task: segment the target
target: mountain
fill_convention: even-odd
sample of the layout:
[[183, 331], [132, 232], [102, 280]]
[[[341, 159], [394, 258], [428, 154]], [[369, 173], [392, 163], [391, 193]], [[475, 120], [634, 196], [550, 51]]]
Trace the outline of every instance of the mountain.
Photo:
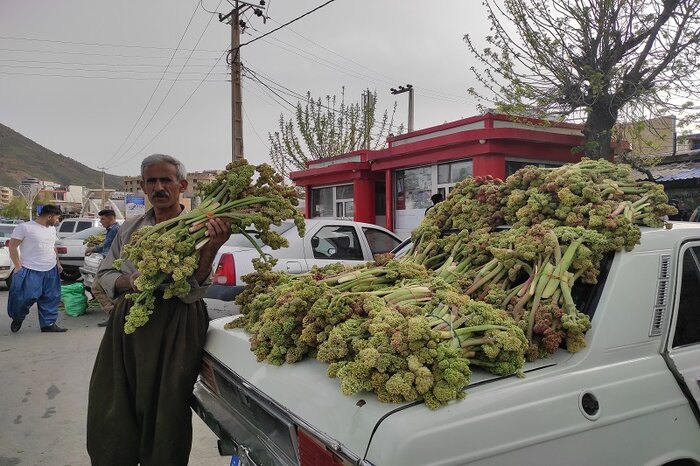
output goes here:
[[[68, 157], [50, 150], [6, 126], [0, 124], [0, 186], [6, 186], [16, 188], [24, 177], [32, 177], [65, 185], [79, 185], [91, 188], [101, 188], [102, 172], [88, 167]], [[122, 177], [118, 176], [105, 174], [105, 187], [122, 191], [124, 187]]]

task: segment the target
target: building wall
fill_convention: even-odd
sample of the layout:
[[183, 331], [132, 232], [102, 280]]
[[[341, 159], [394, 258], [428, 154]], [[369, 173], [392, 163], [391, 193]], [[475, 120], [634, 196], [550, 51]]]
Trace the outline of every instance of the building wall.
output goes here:
[[[440, 180], [446, 170], [451, 171], [453, 165], [468, 164], [468, 168], [457, 167], [461, 176], [490, 176], [506, 179], [508, 168], [516, 168], [525, 163], [543, 166], [554, 166], [578, 161], [581, 157], [572, 154], [572, 149], [583, 142], [581, 126], [529, 120], [522, 118], [512, 122], [507, 116], [486, 114], [387, 139], [388, 148], [377, 151], [359, 151], [310, 162], [307, 169], [289, 174], [293, 181], [307, 190], [306, 213], [308, 217], [320, 215], [313, 196], [316, 191], [351, 184], [354, 189], [354, 220], [372, 223], [381, 222], [401, 236], [408, 236], [423, 218], [432, 194], [441, 193], [447, 195], [458, 179]], [[377, 186], [384, 186], [382, 213], [377, 213]], [[327, 206], [323, 210], [324, 215], [329, 215]], [[332, 214], [338, 215], [339, 204]]]
[[4, 205], [3, 206], [8, 204], [12, 201], [13, 195], [12, 189], [8, 187], [0, 186], [0, 205]]

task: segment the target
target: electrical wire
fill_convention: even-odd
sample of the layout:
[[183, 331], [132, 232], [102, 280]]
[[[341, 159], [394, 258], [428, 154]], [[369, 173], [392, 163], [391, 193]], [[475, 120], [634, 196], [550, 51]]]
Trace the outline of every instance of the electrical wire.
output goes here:
[[[21, 37], [9, 36], [0, 36], [0, 40], [11, 40], [24, 41], [48, 43], [54, 43], [70, 45], [91, 46], [103, 47], [126, 48], [146, 49], [163, 50], [177, 50], [179, 48], [174, 49], [169, 47], [149, 46], [126, 44], [95, 43], [59, 40]], [[204, 52], [218, 53], [218, 50], [198, 50]], [[191, 51], [188, 49], [179, 49], [185, 51]]]
[[[189, 96], [185, 101], [176, 111], [160, 130], [138, 151], [136, 152], [130, 157], [114, 165], [112, 168], [115, 166], [120, 166], [133, 159], [149, 146], [165, 129], [174, 119], [187, 104], [195, 94], [204, 82], [206, 82], [206, 77], [202, 79]], [[216, 62], [212, 67], [210, 71], [212, 71], [215, 67], [221, 60], [226, 54], [229, 50], [224, 50], [219, 57]]]
[[[126, 136], [122, 141], [118, 148], [105, 160], [100, 164], [107, 167], [107, 163], [113, 160], [119, 153], [131, 136], [141, 120], [162, 82], [164, 77], [170, 66], [173, 58], [177, 52], [197, 12], [199, 7], [195, 6], [194, 10], [191, 15], [185, 29], [181, 35], [177, 45], [161, 76], [161, 78], [157, 83], [142, 110]], [[135, 141], [139, 138], [137, 137], [134, 141]]]
[[248, 45], [281, 29], [309, 15], [335, 1], [336, 0], [329, 0], [321, 5], [295, 18], [264, 34], [239, 45], [238, 48]]
[[[189, 61], [185, 61], [176, 77], [172, 82], [166, 93], [161, 100], [158, 106], [155, 110], [146, 124], [130, 145], [124, 152], [122, 156], [129, 152], [150, 125], [153, 120], [158, 113], [174, 87], [175, 84], [183, 72]], [[212, 21], [215, 15], [210, 15], [209, 20], [205, 26], [196, 43], [193, 50], [195, 51]], [[204, 79], [206, 79], [219, 61], [218, 59], [214, 66], [207, 74]], [[220, 0], [217, 9], [218, 9], [223, 0]], [[190, 58], [194, 52], [190, 52]], [[117, 161], [120, 156], [117, 156]], [[196, 13], [197, 8], [195, 10]]]

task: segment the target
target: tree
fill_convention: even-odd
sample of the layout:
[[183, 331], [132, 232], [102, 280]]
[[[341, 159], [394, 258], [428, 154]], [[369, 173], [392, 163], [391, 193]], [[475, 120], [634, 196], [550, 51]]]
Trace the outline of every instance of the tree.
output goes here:
[[304, 107], [300, 101], [297, 105], [294, 119], [285, 119], [284, 115], [280, 115], [279, 131], [267, 134], [271, 144], [270, 153], [271, 161], [278, 172], [286, 176], [291, 171], [305, 169], [308, 161], [320, 159], [361, 149], [376, 149], [382, 147], [389, 133], [399, 134], [403, 133], [403, 124], [395, 128], [393, 123], [396, 110], [396, 102], [391, 114], [386, 110], [379, 120], [376, 116], [376, 108], [377, 94], [368, 90], [363, 93], [363, 103], [346, 104], [344, 87], [339, 100], [336, 95], [313, 99], [309, 91]]
[[14, 219], [28, 219], [28, 212], [26, 202], [23, 198], [19, 197], [13, 197], [12, 199], [0, 212], [4, 217]]
[[502, 7], [493, 0], [484, 0], [492, 33], [486, 37], [487, 47], [480, 51], [471, 36], [464, 37], [470, 51], [484, 66], [471, 69], [487, 90], [488, 97], [472, 88], [470, 94], [496, 105], [497, 110], [507, 113], [540, 117], [580, 118], [584, 120], [585, 154], [593, 158], [607, 157], [610, 153], [612, 130], [619, 118], [636, 121], [688, 109], [693, 103], [685, 101], [700, 90], [696, 74], [700, 68], [700, 0], [503, 0]]

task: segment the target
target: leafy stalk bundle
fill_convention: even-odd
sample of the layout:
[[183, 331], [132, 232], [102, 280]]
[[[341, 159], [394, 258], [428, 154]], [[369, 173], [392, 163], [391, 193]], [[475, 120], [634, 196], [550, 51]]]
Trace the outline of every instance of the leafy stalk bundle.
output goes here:
[[83, 242], [83, 244], [87, 247], [97, 246], [103, 244], [104, 241], [106, 236], [106, 233], [97, 233], [86, 238]]
[[[156, 290], [162, 288], [164, 299], [187, 296], [191, 289], [191, 278], [199, 266], [199, 251], [208, 241], [206, 225], [210, 218], [222, 218], [230, 221], [232, 233], [240, 233], [247, 237], [265, 258], [253, 235], [274, 249], [287, 245], [287, 240], [269, 228], [285, 219], [293, 218], [300, 236], [304, 234], [304, 220], [296, 206], [298, 202], [295, 188], [283, 186], [281, 177], [268, 165], [252, 166], [243, 160], [230, 163], [216, 179], [202, 190], [203, 200], [198, 207], [175, 218], [135, 231], [129, 244], [125, 245], [120, 260], [130, 260], [140, 273], [135, 282], [137, 291], [126, 296], [133, 302], [125, 323], [125, 333], [131, 333], [146, 323], [154, 308]], [[246, 230], [254, 225], [255, 233], [250, 233]], [[118, 261], [114, 267], [121, 267]]]
[[[291, 363], [308, 356], [329, 363], [329, 376], [338, 378], [344, 394], [373, 390], [381, 401], [396, 402], [423, 399], [432, 409], [463, 396], [472, 364], [498, 375], [519, 374], [525, 361], [547, 356], [563, 346], [572, 353], [583, 349], [590, 319], [576, 308], [573, 286], [577, 283], [595, 284], [605, 255], [622, 248], [631, 249], [640, 239], [639, 225], [663, 226], [662, 215], [674, 213], [660, 185], [631, 180], [629, 167], [585, 159], [580, 163], [555, 169], [523, 168], [503, 182], [489, 177], [470, 178], [458, 184], [448, 198], [431, 209], [413, 235], [413, 249], [398, 261], [381, 257], [376, 262], [349, 271], [336, 265], [298, 278], [262, 270], [243, 279], [262, 294], [246, 296], [241, 302], [244, 317], [231, 323], [229, 327], [242, 327], [251, 332], [251, 346], [258, 358], [276, 364]], [[511, 223], [510, 230], [497, 228]]]

